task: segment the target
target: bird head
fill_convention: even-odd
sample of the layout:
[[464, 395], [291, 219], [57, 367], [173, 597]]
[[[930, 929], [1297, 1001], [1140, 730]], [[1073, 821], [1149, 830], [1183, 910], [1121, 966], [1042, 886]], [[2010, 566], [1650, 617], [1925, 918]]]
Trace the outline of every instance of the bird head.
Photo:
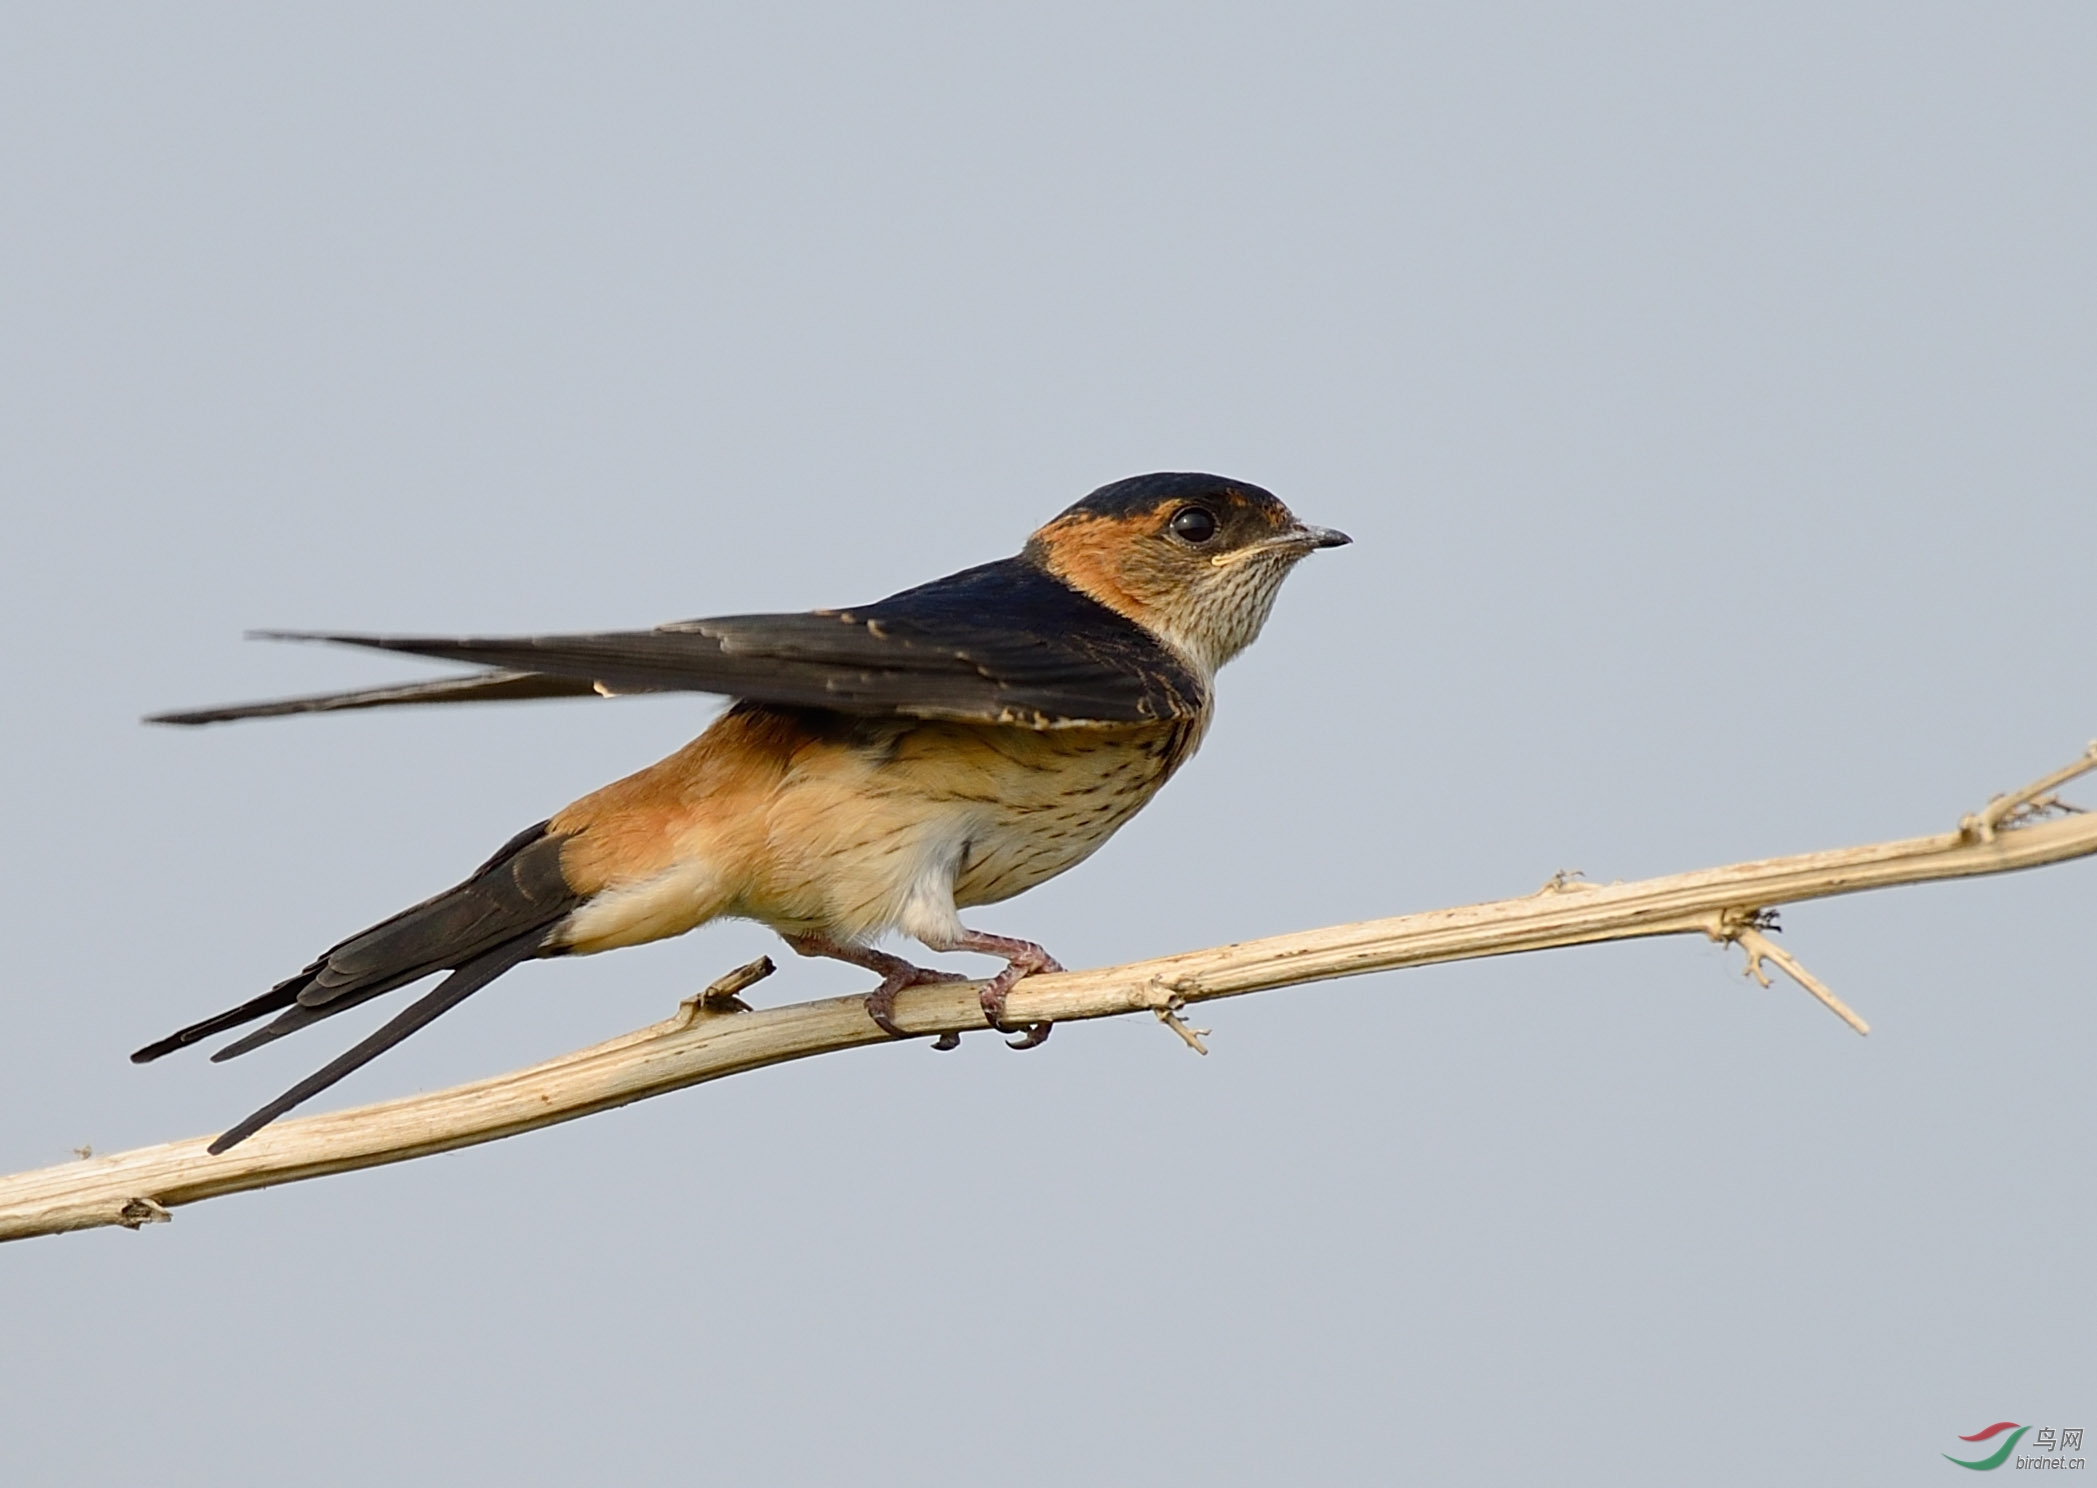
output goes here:
[[1348, 544], [1347, 534], [1301, 523], [1278, 498], [1258, 486], [1203, 473], [1158, 473], [1124, 479], [1096, 490], [1032, 534], [1025, 555], [1074, 588], [1137, 623], [1183, 654], [1207, 677], [1258, 637], [1284, 578], [1311, 550]]

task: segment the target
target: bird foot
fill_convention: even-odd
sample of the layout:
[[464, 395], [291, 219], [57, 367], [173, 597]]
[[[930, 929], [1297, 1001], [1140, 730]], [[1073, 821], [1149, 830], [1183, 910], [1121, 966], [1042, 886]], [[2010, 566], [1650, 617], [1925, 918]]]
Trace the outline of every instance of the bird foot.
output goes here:
[[[893, 1039], [913, 1037], [894, 1021], [894, 1002], [898, 993], [909, 986], [968, 980], [962, 974], [918, 967], [892, 954], [815, 935], [782, 936], [798, 954], [840, 960], [880, 974], [884, 980], [865, 999], [865, 1009], [872, 1020]], [[958, 1045], [958, 1036], [950, 1033], [940, 1035], [933, 1047], [948, 1050]]]
[[[881, 984], [865, 998], [865, 1006], [870, 1018], [891, 1037], [901, 1039], [913, 1037], [893, 1020], [895, 998], [900, 991], [911, 986], [963, 981], [968, 978], [957, 973], [925, 968], [899, 961], [895, 966], [887, 971]], [[958, 1034], [941, 1034], [934, 1043], [934, 1048], [949, 1049], [958, 1045]]]
[[[1013, 986], [1029, 974], [1063, 971], [1063, 967], [1038, 944], [972, 930], [950, 944], [934, 943], [934, 950], [963, 950], [1004, 956], [1008, 964], [980, 989], [979, 1000], [989, 1026], [1002, 1033], [1020, 1034], [1007, 1045], [1016, 1049], [1031, 1049], [1046, 1041], [1054, 1025], [1048, 1022], [1014, 1026], [1004, 1022], [1005, 1001]], [[961, 974], [919, 967], [887, 953], [814, 935], [783, 936], [797, 953], [843, 960], [883, 975], [881, 984], [864, 999], [867, 1014], [884, 1032], [896, 1039], [913, 1037], [893, 1020], [896, 994], [909, 986], [967, 980]], [[959, 1047], [959, 1033], [940, 1033], [932, 1046], [944, 1052]]]
[[978, 944], [967, 948], [991, 950], [1008, 956], [1007, 966], [981, 987], [978, 1000], [991, 1027], [1002, 1033], [1019, 1033], [1021, 1037], [1006, 1041], [1011, 1049], [1036, 1048], [1047, 1040], [1054, 1026], [1050, 1021], [1024, 1025], [1008, 1025], [1004, 1016], [1006, 1000], [1012, 988], [1028, 974], [1063, 971], [1064, 967], [1039, 946], [1028, 942], [985, 936], [983, 940], [999, 942], [994, 946]]

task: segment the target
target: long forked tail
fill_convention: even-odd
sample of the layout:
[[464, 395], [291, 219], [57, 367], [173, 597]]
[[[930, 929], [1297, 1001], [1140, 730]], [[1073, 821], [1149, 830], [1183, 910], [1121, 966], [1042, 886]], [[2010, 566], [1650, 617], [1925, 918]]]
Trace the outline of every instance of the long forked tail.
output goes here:
[[547, 933], [585, 898], [570, 887], [560, 867], [562, 837], [541, 823], [512, 839], [464, 882], [334, 946], [297, 975], [246, 1002], [187, 1027], [132, 1054], [141, 1064], [275, 1012], [274, 1020], [214, 1054], [214, 1060], [227, 1059], [442, 970], [454, 974], [362, 1043], [218, 1139], [209, 1150], [220, 1153], [298, 1103], [328, 1087], [522, 961], [547, 953]]
[[185, 1027], [166, 1037], [134, 1052], [130, 1057], [133, 1063], [146, 1063], [266, 1015], [292, 1006], [296, 1000], [297, 990], [308, 977], [303, 973], [244, 1003]]
[[513, 967], [537, 954], [543, 937], [531, 933], [464, 962], [433, 989], [358, 1044], [221, 1134], [207, 1149], [212, 1155], [220, 1155], [285, 1113], [349, 1075]]

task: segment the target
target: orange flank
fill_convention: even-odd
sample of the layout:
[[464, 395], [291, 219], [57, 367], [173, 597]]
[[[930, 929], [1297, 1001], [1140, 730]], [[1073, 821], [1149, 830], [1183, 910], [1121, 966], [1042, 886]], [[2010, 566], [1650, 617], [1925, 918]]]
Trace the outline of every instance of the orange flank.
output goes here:
[[791, 937], [818, 934], [859, 943], [895, 929], [947, 939], [957, 932], [952, 909], [1007, 900], [1085, 859], [1151, 798], [1196, 746], [1207, 718], [1107, 730], [1045, 731], [930, 721], [850, 720], [739, 706], [669, 758], [575, 802], [552, 818], [551, 831], [564, 837], [560, 866], [571, 888], [589, 900], [562, 928], [561, 944], [574, 953], [589, 953], [676, 935], [721, 916], [755, 919]]

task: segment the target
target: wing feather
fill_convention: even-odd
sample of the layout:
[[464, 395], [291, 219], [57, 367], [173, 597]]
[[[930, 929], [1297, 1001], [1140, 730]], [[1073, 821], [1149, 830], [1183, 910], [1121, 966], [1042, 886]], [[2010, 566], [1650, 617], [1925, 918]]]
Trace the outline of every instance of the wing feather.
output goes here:
[[587, 680], [512, 671], [499, 671], [429, 681], [149, 715], [146, 722], [193, 726], [251, 718], [384, 707], [461, 702], [500, 701], [593, 695], [597, 690]]
[[698, 691], [769, 703], [872, 715], [896, 715], [1052, 727], [1136, 723], [1192, 716], [1206, 704], [1206, 686], [1186, 661], [1140, 626], [1064, 584], [1023, 557], [981, 566], [855, 610], [722, 617], [678, 622], [643, 631], [516, 637], [447, 637], [277, 632], [275, 638], [317, 640], [475, 664], [495, 671], [430, 684], [161, 715], [155, 721], [197, 723], [278, 713], [487, 698], [577, 695], [587, 692]]

